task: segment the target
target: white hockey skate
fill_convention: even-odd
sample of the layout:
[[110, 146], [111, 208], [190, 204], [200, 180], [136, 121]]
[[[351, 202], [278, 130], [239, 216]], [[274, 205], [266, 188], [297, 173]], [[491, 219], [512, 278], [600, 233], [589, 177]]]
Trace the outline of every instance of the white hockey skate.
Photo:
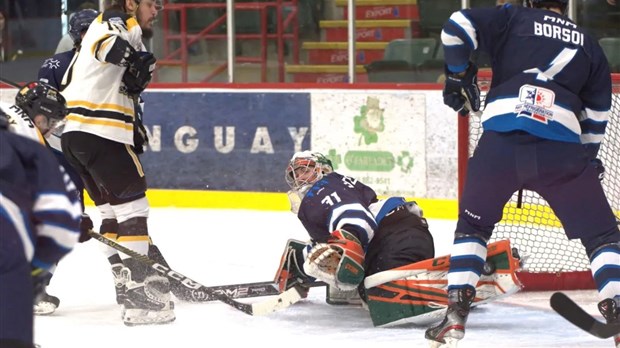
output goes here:
[[[126, 290], [122, 306], [122, 315], [125, 325], [130, 326], [160, 324], [170, 323], [176, 319], [174, 312], [174, 304], [170, 299], [170, 284], [167, 278], [156, 275], [146, 277], [143, 283], [138, 283], [131, 280], [125, 283]], [[130, 272], [128, 269], [124, 268], [122, 273]]]

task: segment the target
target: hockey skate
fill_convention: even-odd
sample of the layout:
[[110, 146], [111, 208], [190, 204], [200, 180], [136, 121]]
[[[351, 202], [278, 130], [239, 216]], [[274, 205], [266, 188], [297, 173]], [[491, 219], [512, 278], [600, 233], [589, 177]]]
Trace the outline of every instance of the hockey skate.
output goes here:
[[436, 326], [428, 329], [425, 334], [425, 338], [429, 340], [430, 348], [447, 347], [457, 348], [458, 341], [464, 337], [465, 331], [465, 326], [471, 305], [475, 297], [475, 289], [471, 288], [464, 288], [462, 289], [455, 289], [448, 291], [448, 300], [449, 302], [446, 314], [442, 322]]
[[129, 269], [124, 267], [123, 263], [119, 263], [111, 266], [111, 268], [114, 280], [115, 287], [116, 299], [117, 304], [122, 305], [124, 301], [125, 297], [126, 289], [126, 284], [129, 280], [130, 274]]
[[46, 292], [44, 292], [42, 299], [34, 305], [33, 310], [34, 315], [49, 315], [55, 312], [58, 307], [60, 302], [58, 298], [54, 296], [50, 295]]
[[129, 274], [128, 280], [125, 284], [126, 290], [122, 299], [122, 312], [123, 322], [128, 326], [159, 324], [164, 324], [169, 323], [175, 320], [174, 308], [174, 304], [170, 299], [170, 284], [167, 278], [157, 275], [147, 276], [143, 282], [139, 283], [131, 280], [131, 271], [127, 268], [123, 268], [120, 273], [124, 275]]
[[[599, 310], [608, 323], [620, 323], [620, 301], [616, 301], [613, 299], [606, 299], [598, 303]], [[615, 347], [620, 348], [620, 333], [614, 336]]]

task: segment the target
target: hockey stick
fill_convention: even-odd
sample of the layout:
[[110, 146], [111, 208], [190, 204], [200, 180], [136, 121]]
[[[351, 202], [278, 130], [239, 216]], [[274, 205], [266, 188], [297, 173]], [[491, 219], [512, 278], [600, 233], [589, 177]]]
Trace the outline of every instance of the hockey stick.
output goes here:
[[93, 230], [89, 230], [88, 234], [94, 239], [133, 258], [138, 261], [149, 266], [157, 272], [173, 281], [179, 282], [189, 289], [201, 291], [214, 299], [225, 303], [249, 315], [264, 315], [287, 307], [298, 301], [302, 298], [299, 287], [294, 287], [270, 299], [256, 303], [242, 303], [222, 293], [211, 289], [151, 259], [147, 256], [123, 246], [116, 242], [101, 235]]
[[[222, 294], [234, 299], [249, 298], [265, 296], [275, 296], [280, 294], [280, 292], [278, 284], [272, 281], [266, 281], [264, 282], [260, 282], [237, 284], [226, 285], [206, 287], [209, 291]], [[191, 290], [191, 299], [187, 299], [187, 301], [196, 302], [208, 302], [218, 300], [204, 290]], [[313, 282], [297, 285], [304, 289], [315, 287], [326, 286], [326, 284], [322, 282]]]
[[4, 83], [10, 86], [20, 89], [23, 87], [14, 82], [3, 77], [0, 77], [0, 82]]
[[620, 323], [616, 323], [608, 324], [600, 322], [584, 310], [576, 303], [563, 293], [559, 292], [555, 292], [550, 299], [550, 306], [559, 314], [574, 325], [582, 329], [596, 337], [604, 339], [620, 334]]

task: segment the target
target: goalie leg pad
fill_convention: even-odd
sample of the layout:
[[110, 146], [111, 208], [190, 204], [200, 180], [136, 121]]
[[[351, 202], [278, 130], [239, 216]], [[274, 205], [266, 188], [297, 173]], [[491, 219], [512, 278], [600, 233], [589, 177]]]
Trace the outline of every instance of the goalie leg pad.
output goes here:
[[[447, 295], [447, 278], [450, 256], [446, 255], [377, 273], [366, 278], [365, 283], [365, 297], [373, 324], [379, 327], [388, 327], [405, 324], [426, 325], [442, 320], [445, 315], [448, 302]], [[523, 288], [515, 273], [520, 267], [519, 258], [510, 245], [508, 239], [488, 244], [487, 263], [492, 264], [495, 271], [489, 275], [482, 275], [476, 287], [476, 295], [472, 307], [494, 301], [511, 295]]]
[[355, 236], [345, 230], [335, 230], [327, 243], [319, 243], [315, 245], [309, 253], [304, 264], [304, 269], [307, 274], [325, 282], [330, 285], [344, 291], [356, 289], [364, 279], [365, 273], [363, 265], [365, 255], [361, 244]]

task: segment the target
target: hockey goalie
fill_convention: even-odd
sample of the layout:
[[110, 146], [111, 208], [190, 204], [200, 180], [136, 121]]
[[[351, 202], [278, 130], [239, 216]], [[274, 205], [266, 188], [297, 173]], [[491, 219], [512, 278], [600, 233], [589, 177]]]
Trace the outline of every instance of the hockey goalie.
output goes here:
[[[327, 282], [326, 302], [335, 305], [362, 305], [368, 310], [374, 326], [381, 327], [389, 327], [405, 324], [426, 325], [442, 320], [447, 307], [447, 275], [450, 259], [449, 255], [433, 258], [373, 274], [367, 277], [355, 289], [341, 289], [327, 278], [316, 278], [308, 276], [297, 258], [308, 248], [309, 244], [295, 240], [289, 240], [279, 269], [276, 275], [276, 281], [282, 291], [296, 286], [307, 295], [308, 285], [317, 281]], [[472, 306], [480, 305], [506, 297], [519, 291], [522, 286], [515, 273], [520, 269], [520, 258], [516, 249], [511, 247], [508, 239], [489, 244], [489, 249], [483, 273], [476, 287], [476, 296]]]
[[[374, 190], [354, 178], [342, 175], [334, 171], [330, 161], [320, 153], [304, 151], [294, 154], [285, 171], [285, 179], [291, 189], [288, 194], [291, 205], [291, 211], [295, 213], [311, 238], [307, 243], [292, 239], [287, 242], [275, 280], [282, 292], [293, 287], [308, 289], [305, 286], [320, 280], [328, 285], [327, 302], [331, 304], [364, 304], [368, 309], [374, 325], [383, 327], [408, 323], [423, 325], [442, 319], [447, 305], [447, 276], [451, 256], [435, 257], [433, 238], [420, 206], [402, 197], [378, 198]], [[509, 240], [489, 244], [484, 270], [476, 289], [474, 305], [485, 303], [516, 292], [522, 287], [514, 272], [520, 267], [518, 253], [510, 247]]]

